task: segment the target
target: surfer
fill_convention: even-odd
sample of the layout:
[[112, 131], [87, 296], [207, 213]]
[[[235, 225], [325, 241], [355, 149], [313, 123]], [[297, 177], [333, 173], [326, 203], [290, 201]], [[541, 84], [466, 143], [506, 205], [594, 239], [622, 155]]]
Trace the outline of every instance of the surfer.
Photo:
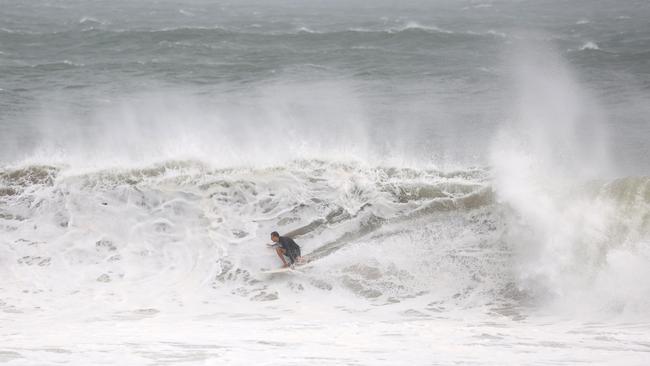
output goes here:
[[[293, 265], [301, 260], [301, 256], [300, 247], [296, 244], [294, 240], [288, 237], [284, 236], [280, 236], [278, 232], [275, 231], [271, 233], [271, 239], [275, 244], [271, 245], [276, 248], [276, 252], [282, 261], [283, 263], [283, 268], [285, 268]], [[290, 260], [288, 264], [285, 256]]]

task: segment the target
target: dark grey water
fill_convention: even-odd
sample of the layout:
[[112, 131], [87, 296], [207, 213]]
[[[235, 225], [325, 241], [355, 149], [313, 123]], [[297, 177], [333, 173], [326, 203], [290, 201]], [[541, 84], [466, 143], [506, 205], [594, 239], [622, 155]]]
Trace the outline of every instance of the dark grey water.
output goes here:
[[[230, 126], [251, 125], [254, 130], [266, 120], [274, 120], [283, 135], [312, 146], [314, 140], [298, 125], [363, 125], [363, 132], [351, 132], [354, 138], [343, 139], [346, 145], [360, 144], [375, 153], [396, 155], [436, 164], [484, 165], [489, 143], [500, 125], [515, 118], [519, 79], [514, 75], [522, 48], [531, 48], [555, 55], [565, 66], [578, 95], [590, 96], [578, 109], [597, 109], [607, 132], [607, 144], [624, 175], [647, 174], [650, 97], [650, 7], [647, 1], [412, 1], [403, 2], [281, 1], [268, 2], [148, 1], [46, 1], [38, 3], [4, 0], [0, 4], [0, 160], [7, 162], [57, 153], [63, 160], [104, 143], [97, 127], [112, 124], [116, 140], [132, 145], [150, 145], [158, 133], [142, 140], [131, 137], [180, 125], [204, 131], [203, 137], [208, 138], [214, 123], [204, 116], [219, 114], [229, 122], [221, 124], [220, 134]], [[150, 109], [141, 107], [154, 99], [154, 105], [179, 105], [186, 109], [164, 122]], [[554, 76], [552, 68], [541, 67], [532, 72]], [[255, 139], [244, 132], [232, 134], [231, 139]], [[141, 156], [168, 149], [163, 142]], [[580, 121], [580, 129], [589, 130], [591, 121]], [[84, 149], [69, 149], [81, 139]], [[335, 133], [346, 135], [346, 127], [338, 126]], [[556, 89], [565, 88], [561, 77]]]

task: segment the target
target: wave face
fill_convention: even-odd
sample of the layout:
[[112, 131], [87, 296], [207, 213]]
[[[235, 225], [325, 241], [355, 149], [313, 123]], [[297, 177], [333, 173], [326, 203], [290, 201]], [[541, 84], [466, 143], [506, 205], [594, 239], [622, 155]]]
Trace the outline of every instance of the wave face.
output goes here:
[[[279, 260], [265, 246], [270, 232], [276, 230], [295, 237], [315, 266], [298, 286], [315, 287], [323, 291], [350, 291], [365, 300], [387, 302], [428, 292], [439, 282], [457, 282], [454, 272], [463, 273], [466, 288], [451, 286], [445, 295], [468, 296], [483, 271], [494, 272], [485, 267], [502, 261], [495, 248], [488, 248], [477, 258], [473, 247], [480, 243], [462, 244], [472, 236], [484, 231], [487, 247], [496, 245], [491, 233], [497, 230], [492, 206], [492, 195], [485, 183], [485, 172], [480, 170], [443, 174], [437, 171], [363, 167], [358, 165], [317, 161], [300, 161], [285, 167], [258, 169], [212, 169], [196, 160], [166, 163], [141, 169], [69, 175], [59, 168], [50, 166], [32, 166], [2, 172], [2, 194], [3, 248], [6, 274], [15, 282], [15, 297], [26, 289], [36, 296], [57, 297], [74, 293], [78, 296], [104, 294], [116, 303], [138, 294], [150, 299], [152, 290], [163, 302], [195, 290], [208, 297], [229, 289], [251, 300], [273, 300], [281, 296], [276, 284], [263, 284], [259, 269], [279, 266]], [[474, 226], [470, 232], [454, 233], [453, 228], [464, 223]], [[29, 295], [20, 301], [35, 301]]]
[[[496, 313], [512, 314], [527, 308], [590, 301], [590, 309], [608, 314], [626, 312], [644, 315], [649, 288], [635, 280], [639, 272], [647, 271], [650, 254], [647, 244], [650, 237], [650, 178], [631, 178], [592, 183], [579, 189], [579, 201], [560, 210], [565, 217], [581, 217], [595, 209], [602, 211], [596, 231], [589, 222], [552, 228], [562, 234], [562, 248], [529, 250], [540, 238], [534, 223], [523, 223], [516, 206], [496, 198], [499, 187], [494, 186], [488, 170], [476, 169], [451, 172], [410, 168], [376, 167], [333, 161], [305, 160], [278, 167], [216, 169], [198, 161], [171, 161], [143, 168], [74, 174], [64, 167], [35, 165], [3, 170], [0, 175], [2, 245], [3, 309], [23, 312], [38, 303], [40, 307], [52, 309], [81, 304], [90, 298], [101, 299], [108, 309], [153, 308], [160, 309], [222, 297], [254, 301], [280, 301], [297, 293], [356, 297], [360, 306], [388, 304], [420, 298], [423, 311], [440, 312], [460, 307], [484, 308]], [[270, 231], [293, 236], [313, 263], [300, 275], [285, 281], [270, 281], [258, 270], [280, 265], [275, 253], [265, 248]]]

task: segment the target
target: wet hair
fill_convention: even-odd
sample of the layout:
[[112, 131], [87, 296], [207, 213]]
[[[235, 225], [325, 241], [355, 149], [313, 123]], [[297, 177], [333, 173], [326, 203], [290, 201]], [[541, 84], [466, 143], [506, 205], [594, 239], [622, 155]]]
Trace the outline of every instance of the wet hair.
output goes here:
[[277, 231], [274, 231], [271, 233], [271, 237], [278, 237], [280, 236], [278, 232]]

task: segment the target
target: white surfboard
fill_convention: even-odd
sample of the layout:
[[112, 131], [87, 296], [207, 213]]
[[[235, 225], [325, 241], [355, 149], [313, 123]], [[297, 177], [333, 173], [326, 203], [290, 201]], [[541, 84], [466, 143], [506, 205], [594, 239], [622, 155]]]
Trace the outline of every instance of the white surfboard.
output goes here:
[[291, 272], [295, 271], [295, 270], [289, 267], [283, 267], [285, 268], [267, 269], [261, 269], [260, 272], [264, 274], [268, 274], [281, 273]]
[[289, 273], [293, 272], [302, 273], [301, 269], [307, 268], [312, 266], [314, 262], [310, 261], [304, 261], [304, 262], [294, 265], [294, 267], [287, 267], [272, 269], [261, 269], [260, 272], [264, 274], [285, 273]]
[[[285, 273], [295, 272], [302, 273], [300, 269], [311, 267], [314, 261], [310, 258], [309, 254], [302, 256], [301, 260], [292, 267], [287, 267], [272, 269], [260, 269], [260, 273], [266, 274]], [[280, 244], [266, 244], [268, 248], [275, 248]]]

